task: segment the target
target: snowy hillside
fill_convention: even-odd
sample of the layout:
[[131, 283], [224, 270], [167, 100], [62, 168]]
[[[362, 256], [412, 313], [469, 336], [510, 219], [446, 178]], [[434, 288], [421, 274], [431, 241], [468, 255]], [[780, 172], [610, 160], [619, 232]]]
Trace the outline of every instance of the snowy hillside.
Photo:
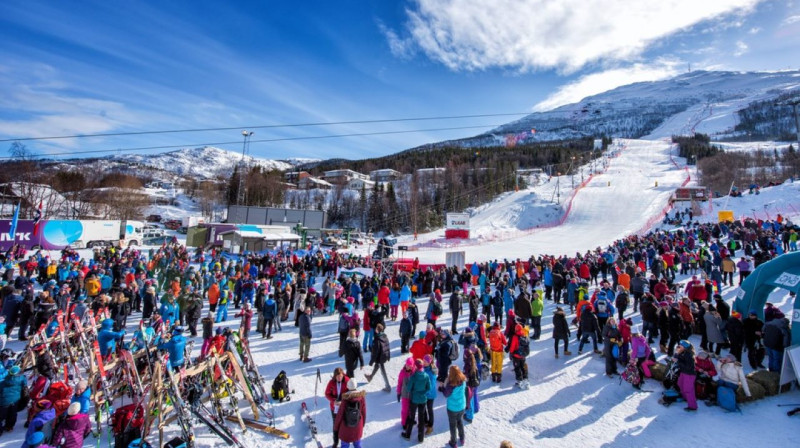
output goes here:
[[657, 139], [677, 134], [690, 134], [696, 131], [713, 135], [729, 134], [736, 123], [736, 112], [752, 102], [775, 98], [800, 87], [800, 71], [766, 72], [734, 72], [696, 71], [660, 81], [634, 83], [586, 98], [577, 103], [562, 106], [549, 111], [537, 112], [478, 136], [436, 144], [455, 144], [469, 147], [499, 145], [505, 144], [509, 135], [517, 135], [520, 142], [546, 141], [605, 135], [611, 137]]
[[[181, 176], [207, 179], [217, 176], [228, 177], [242, 160], [242, 154], [214, 147], [201, 147], [199, 148], [187, 148], [153, 155], [133, 154], [115, 156], [111, 157], [114, 160], [143, 165], [174, 173]], [[269, 170], [278, 170], [283, 171], [291, 169], [295, 164], [282, 161], [258, 158], [247, 155], [244, 162], [250, 165], [257, 165]]]

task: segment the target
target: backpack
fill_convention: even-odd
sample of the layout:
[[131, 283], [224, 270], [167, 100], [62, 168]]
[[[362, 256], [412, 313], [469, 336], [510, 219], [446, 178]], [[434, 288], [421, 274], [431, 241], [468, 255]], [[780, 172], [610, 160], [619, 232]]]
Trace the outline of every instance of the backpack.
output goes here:
[[144, 423], [145, 418], [144, 407], [140, 404], [129, 404], [116, 409], [113, 413], [111, 419], [111, 424], [114, 435], [120, 435], [128, 431], [141, 428]]
[[276, 377], [273, 382], [271, 390], [271, 394], [272, 398], [280, 401], [284, 401], [289, 399], [289, 387], [288, 378], [286, 375], [285, 371], [282, 370]]
[[347, 319], [345, 319], [343, 315], [339, 317], [338, 328], [338, 332], [341, 333], [346, 333], [350, 330], [350, 325]]
[[605, 313], [607, 310], [607, 303], [605, 299], [597, 299], [595, 303], [595, 308], [597, 311], [597, 313]]
[[530, 347], [529, 338], [526, 336], [518, 336], [518, 348], [514, 353], [523, 357], [527, 357], [530, 352]]
[[438, 316], [442, 315], [443, 311], [443, 310], [442, 306], [440, 302], [434, 299], [433, 303], [432, 312], [433, 316]]
[[453, 341], [450, 342], [451, 347], [448, 354], [451, 361], [454, 361], [458, 359], [459, 355], [459, 349], [458, 344]]
[[361, 411], [360, 402], [349, 402], [345, 409], [344, 416], [344, 420], [345, 426], [353, 428], [353, 427], [357, 427], [361, 417]]
[[626, 367], [625, 371], [622, 373], [621, 378], [635, 387], [639, 387], [642, 381], [642, 379], [639, 370], [635, 361], [631, 361]]

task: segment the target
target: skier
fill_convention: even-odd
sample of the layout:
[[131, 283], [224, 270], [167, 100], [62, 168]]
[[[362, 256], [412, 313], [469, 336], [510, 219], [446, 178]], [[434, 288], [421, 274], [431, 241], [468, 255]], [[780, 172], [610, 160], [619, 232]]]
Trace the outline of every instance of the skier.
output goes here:
[[228, 320], [228, 309], [231, 293], [227, 282], [224, 282], [223, 285], [218, 304], [219, 309], [217, 313], [215, 323], [219, 323]]
[[409, 345], [410, 339], [413, 335], [412, 330], [412, 324], [407, 312], [403, 312], [402, 317], [399, 328], [399, 334], [401, 338], [401, 354], [408, 353], [409, 349]]
[[269, 294], [263, 306], [262, 312], [264, 323], [266, 327], [262, 332], [262, 338], [271, 339], [272, 337], [271, 335], [275, 318], [277, 315], [278, 308], [275, 300], [273, 294]]
[[360, 362], [360, 369], [363, 370], [364, 366], [364, 360], [360, 343], [357, 334], [357, 330], [353, 328], [350, 328], [348, 337], [345, 342], [344, 349], [344, 353], [346, 372], [347, 376], [354, 379], [354, 371]]
[[311, 313], [312, 309], [310, 307], [306, 307], [303, 314], [299, 317], [299, 328], [300, 348], [299, 355], [301, 361], [306, 363], [312, 361], [309, 357], [312, 336], [311, 323]]

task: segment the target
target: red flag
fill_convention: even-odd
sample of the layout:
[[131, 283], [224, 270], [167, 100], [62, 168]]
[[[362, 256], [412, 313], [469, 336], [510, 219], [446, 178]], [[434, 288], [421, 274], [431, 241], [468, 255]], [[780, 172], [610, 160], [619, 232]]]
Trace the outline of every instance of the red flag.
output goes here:
[[41, 222], [42, 214], [42, 202], [40, 201], [38, 208], [34, 211], [33, 228], [33, 235], [35, 236], [38, 234], [40, 222]]

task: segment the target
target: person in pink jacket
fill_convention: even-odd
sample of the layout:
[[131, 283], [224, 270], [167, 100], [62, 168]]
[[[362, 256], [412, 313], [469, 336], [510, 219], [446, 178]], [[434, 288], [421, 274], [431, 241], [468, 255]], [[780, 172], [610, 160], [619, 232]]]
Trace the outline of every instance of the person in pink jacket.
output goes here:
[[406, 361], [398, 376], [397, 389], [397, 398], [400, 403], [401, 401], [401, 423], [404, 428], [405, 426], [410, 404], [410, 397], [406, 397], [402, 396], [403, 387], [406, 380], [408, 380], [416, 371], [414, 359], [410, 356]]

